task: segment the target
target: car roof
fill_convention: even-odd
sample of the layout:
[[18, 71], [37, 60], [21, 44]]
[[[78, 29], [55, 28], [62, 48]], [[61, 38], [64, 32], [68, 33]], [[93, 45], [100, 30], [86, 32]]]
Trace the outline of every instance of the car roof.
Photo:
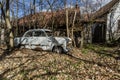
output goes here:
[[45, 29], [31, 29], [29, 30], [27, 31], [51, 31], [53, 30]]

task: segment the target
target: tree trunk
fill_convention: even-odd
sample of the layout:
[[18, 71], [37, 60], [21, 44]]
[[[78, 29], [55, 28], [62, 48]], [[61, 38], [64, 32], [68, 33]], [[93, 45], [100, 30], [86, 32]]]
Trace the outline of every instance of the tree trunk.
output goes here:
[[71, 38], [72, 36], [73, 46], [76, 47], [74, 36], [74, 30], [73, 32], [75, 23], [76, 15], [77, 11], [75, 10], [73, 21], [72, 26], [72, 34]]
[[10, 21], [10, 12], [9, 7], [10, 9], [9, 5], [9, 1], [11, 0], [6, 0], [6, 15], [5, 20], [7, 25], [8, 31], [9, 35], [8, 33], [9, 37], [9, 44], [10, 48], [13, 48], [14, 46], [14, 39], [12, 27]]
[[19, 9], [18, 0], [16, 4], [17, 5], [16, 8], [17, 8], [16, 13], [16, 31], [15, 36], [18, 36], [18, 13]]
[[81, 34], [81, 44], [80, 48], [82, 48], [84, 43], [84, 29], [82, 29]]
[[36, 0], [33, 0], [33, 12], [35, 15], [36, 9], [35, 4], [36, 6]]
[[[4, 45], [5, 35], [4, 36], [5, 32], [4, 25], [3, 26], [4, 22], [3, 24], [3, 18], [1, 15], [1, 29], [0, 27], [1, 31], [1, 45]], [[2, 15], [2, 13], [0, 14]]]
[[66, 9], [66, 25], [67, 33], [67, 37], [69, 37], [69, 28], [68, 25], [69, 27], [68, 22], [68, 9]]
[[10, 21], [8, 17], [6, 17], [6, 22], [8, 30], [9, 42], [10, 49], [11, 48], [15, 47], [14, 46], [13, 42], [14, 38], [13, 34], [12, 27], [10, 23]]
[[5, 21], [7, 26], [8, 32], [7, 36], [9, 41], [8, 42], [7, 47], [8, 49], [12, 49], [14, 46], [14, 41], [13, 43], [14, 39], [12, 28], [10, 21], [10, 16], [9, 5], [9, 1], [11, 0], [6, 0], [6, 12], [4, 12], [3, 5], [0, 1], [1, 12], [2, 10], [2, 15]]
[[5, 39], [4, 35], [5, 31], [3, 27], [1, 30], [1, 45], [4, 45], [4, 37]]

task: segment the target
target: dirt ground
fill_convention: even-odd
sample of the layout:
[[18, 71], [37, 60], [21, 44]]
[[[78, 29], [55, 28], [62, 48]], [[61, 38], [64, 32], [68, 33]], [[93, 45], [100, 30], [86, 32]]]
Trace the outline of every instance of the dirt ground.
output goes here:
[[65, 54], [59, 54], [50, 52], [40, 51], [25, 49], [17, 49], [9, 53], [3, 49], [0, 49], [0, 80], [120, 80], [120, 52], [119, 48], [115, 47], [106, 47], [98, 45], [89, 45], [87, 46], [81, 50], [82, 49], [73, 48], [69, 53]]

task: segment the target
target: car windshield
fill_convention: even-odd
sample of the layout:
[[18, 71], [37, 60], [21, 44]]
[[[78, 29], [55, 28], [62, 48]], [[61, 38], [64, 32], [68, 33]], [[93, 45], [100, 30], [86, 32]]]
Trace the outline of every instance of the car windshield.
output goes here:
[[52, 36], [52, 34], [53, 36], [52, 31], [46, 31], [46, 33], [48, 36]]

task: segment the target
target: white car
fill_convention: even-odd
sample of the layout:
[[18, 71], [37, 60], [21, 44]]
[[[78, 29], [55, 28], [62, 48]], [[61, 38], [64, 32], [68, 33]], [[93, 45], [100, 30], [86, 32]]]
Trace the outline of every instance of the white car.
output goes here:
[[52, 35], [52, 31], [48, 29], [31, 29], [33, 30], [28, 30], [28, 31], [24, 33], [23, 37], [17, 37], [14, 39], [14, 43], [15, 47], [20, 46], [21, 46], [25, 48], [34, 49], [39, 48], [43, 50], [47, 50], [59, 53], [66, 52], [70, 51], [69, 50], [67, 47], [67, 45], [71, 43], [71, 39], [66, 37], [53, 37]]

